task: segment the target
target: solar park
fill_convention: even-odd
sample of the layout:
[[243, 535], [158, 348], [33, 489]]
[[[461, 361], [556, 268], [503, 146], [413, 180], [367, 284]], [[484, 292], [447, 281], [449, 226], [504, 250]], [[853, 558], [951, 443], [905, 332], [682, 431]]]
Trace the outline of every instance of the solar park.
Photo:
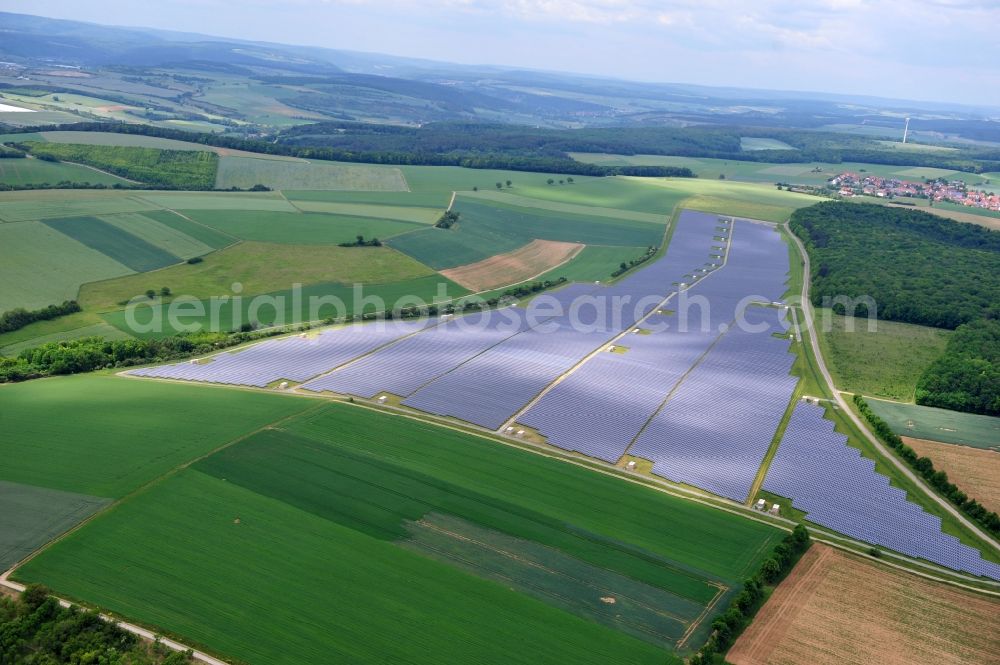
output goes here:
[[[683, 210], [662, 256], [613, 284], [575, 283], [516, 307], [455, 317], [361, 323], [269, 341], [197, 361], [129, 371], [132, 376], [177, 379], [263, 388], [287, 381], [296, 383], [295, 391], [369, 399], [394, 396], [402, 407], [518, 438], [529, 427], [549, 445], [614, 464], [626, 458], [649, 460], [653, 475], [745, 504], [796, 389], [787, 310], [780, 301], [787, 288], [789, 265], [787, 248], [774, 225]], [[974, 575], [1000, 579], [1000, 566], [982, 559], [977, 551], [942, 532], [940, 520], [911, 502], [838, 434], [818, 407], [796, 406], [763, 488], [792, 500], [811, 522], [863, 541]], [[545, 297], [553, 313], [529, 318], [528, 311]], [[607, 304], [617, 300], [632, 303], [616, 315]]]

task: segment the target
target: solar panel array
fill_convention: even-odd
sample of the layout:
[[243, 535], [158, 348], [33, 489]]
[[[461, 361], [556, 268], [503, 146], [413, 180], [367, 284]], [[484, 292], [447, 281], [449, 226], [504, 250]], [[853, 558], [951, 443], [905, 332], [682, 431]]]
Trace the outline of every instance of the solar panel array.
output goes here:
[[[798, 377], [788, 375], [795, 356], [788, 351], [788, 339], [777, 339], [768, 332], [750, 332], [735, 327], [721, 337], [702, 362], [696, 366], [636, 440], [629, 453], [654, 462], [653, 472], [672, 481], [691, 484], [736, 501], [745, 500], [793, 393]], [[780, 329], [777, 310], [767, 310], [773, 318], [769, 331]]]
[[[690, 483], [739, 501], [745, 499], [797, 382], [788, 373], [794, 358], [788, 351], [789, 342], [771, 335], [787, 329], [782, 310], [749, 306], [742, 317], [747, 325], [724, 334], [745, 297], [772, 302], [783, 294], [788, 266], [786, 247], [772, 227], [738, 220], [726, 266], [695, 285], [668, 307], [680, 310], [668, 316], [654, 315], [644, 325], [652, 333], [628, 335], [617, 343], [629, 348], [625, 354], [599, 354], [585, 363], [546, 393], [519, 421], [545, 435], [549, 443], [611, 462], [618, 460], [635, 441], [628, 453], [654, 461], [654, 473], [675, 481]], [[681, 317], [685, 302], [695, 303], [686, 320]], [[691, 367], [708, 351], [703, 361], [691, 371]]]
[[[611, 287], [583, 289], [576, 291], [563, 290], [554, 294], [566, 306], [589, 299], [596, 306], [584, 309], [584, 315], [593, 314], [595, 319], [578, 321], [584, 324], [597, 324], [588, 329], [575, 323], [571, 312], [551, 317], [542, 325], [531, 327], [505, 340], [426, 385], [403, 402], [407, 406], [439, 415], [454, 417], [493, 429], [498, 428], [551, 383], [581, 360], [650, 312], [676, 287], [675, 282], [694, 280], [693, 271], [711, 263], [717, 216], [685, 211], [679, 218], [665, 257], [630, 275]], [[626, 300], [629, 305], [620, 310], [614, 306]]]
[[764, 485], [767, 491], [792, 499], [795, 507], [806, 512], [810, 521], [863, 541], [958, 570], [1000, 581], [1000, 565], [982, 559], [979, 552], [942, 531], [940, 519], [907, 500], [905, 492], [890, 485], [888, 478], [875, 470], [874, 461], [861, 456], [860, 451], [847, 445], [847, 437], [835, 431], [833, 422], [824, 417], [824, 407], [803, 402], [796, 406], [775, 457], [770, 466]]
[[234, 351], [222, 353], [198, 363], [189, 362], [132, 370], [126, 373], [135, 376], [177, 379], [258, 387], [263, 387], [282, 379], [300, 382], [325, 372], [392, 341], [438, 324], [435, 319], [415, 321], [382, 321], [369, 324], [357, 324], [325, 331], [313, 336], [274, 339]]

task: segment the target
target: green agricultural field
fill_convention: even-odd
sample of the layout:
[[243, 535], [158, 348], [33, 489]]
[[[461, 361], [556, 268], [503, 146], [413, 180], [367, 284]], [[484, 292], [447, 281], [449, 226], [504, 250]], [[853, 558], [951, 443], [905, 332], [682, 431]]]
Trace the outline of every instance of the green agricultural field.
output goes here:
[[925, 406], [874, 399], [870, 399], [866, 401], [878, 416], [889, 424], [898, 435], [983, 448], [1000, 449], [1000, 418], [975, 414], [971, 414]]
[[319, 212], [358, 217], [373, 217], [383, 219], [405, 221], [428, 225], [436, 223], [440, 218], [443, 212], [443, 208], [417, 207], [398, 205], [382, 205], [366, 203], [358, 203], [323, 201], [309, 201], [295, 200], [292, 204], [300, 210], [307, 212]]
[[185, 259], [210, 253], [214, 248], [186, 234], [170, 225], [162, 224], [157, 220], [141, 213], [124, 213], [122, 214], [101, 216], [99, 219], [143, 240], [152, 245], [172, 255]]
[[0, 387], [0, 428], [5, 434], [0, 440], [0, 454], [5, 462], [0, 468], [1, 480], [102, 497], [120, 497], [174, 468], [261, 427], [311, 406], [309, 401], [282, 395], [127, 379], [92, 374], [32, 381]]
[[177, 635], [227, 657], [251, 664], [341, 662], [438, 664], [444, 654], [460, 663], [492, 662], [502, 652], [507, 663], [680, 663], [657, 647], [575, 617], [486, 580], [482, 580], [272, 498], [196, 471], [187, 471], [96, 520], [18, 570], [18, 579], [43, 581], [59, 593], [90, 602]]
[[482, 169], [471, 169], [454, 166], [399, 166], [412, 192], [425, 194], [436, 193], [442, 196], [442, 205], [446, 205], [453, 191], [461, 191], [496, 189], [496, 183], [501, 183], [505, 188], [507, 180], [511, 180], [514, 192], [524, 193], [522, 188], [547, 188], [546, 182], [549, 178], [560, 179], [571, 177], [579, 184], [594, 179], [586, 176], [565, 176], [550, 174], [528, 172]]
[[16, 330], [0, 334], [0, 355], [13, 355], [3, 350], [15, 345], [21, 346], [36, 338], [68, 334], [72, 331], [97, 325], [103, 322], [97, 314], [92, 312], [78, 312], [48, 320], [38, 321]]
[[5, 571], [19, 561], [109, 503], [108, 499], [15, 483], [0, 481], [0, 571]]
[[[144, 338], [155, 338], [195, 330], [230, 331], [248, 323], [264, 326], [285, 325], [297, 322], [317, 321], [357, 314], [365, 314], [412, 306], [414, 302], [431, 303], [437, 300], [446, 300], [468, 294], [467, 290], [440, 275], [433, 274], [425, 277], [379, 283], [342, 282], [310, 283], [296, 291], [290, 288], [266, 293], [255, 299], [246, 291], [239, 301], [218, 301], [215, 311], [209, 300], [189, 300], [184, 304], [177, 303], [179, 298], [168, 299], [174, 307], [176, 324], [170, 318], [170, 305], [160, 301], [144, 301], [135, 310], [132, 324], [125, 309], [102, 313], [102, 318], [122, 331]], [[222, 291], [214, 295], [231, 296], [233, 291]]]
[[115, 225], [96, 217], [76, 217], [70, 218], [44, 220], [42, 223], [99, 252], [137, 272], [153, 270], [181, 262], [178, 257]]
[[317, 203], [363, 204], [370, 205], [433, 208], [437, 210], [439, 214], [449, 203], [451, 196], [450, 191], [410, 192], [375, 192], [353, 191], [318, 191], [284, 190], [283, 194], [297, 206], [304, 202]]
[[80, 302], [85, 308], [100, 310], [117, 309], [120, 303], [151, 289], [158, 291], [166, 285], [175, 296], [185, 295], [200, 298], [233, 294], [232, 286], [235, 281], [242, 285], [241, 295], [248, 296], [290, 289], [293, 284], [354, 283], [374, 283], [401, 282], [435, 276], [433, 271], [405, 255], [388, 248], [345, 248], [327, 245], [299, 245], [244, 242], [206, 256], [202, 262], [194, 264], [183, 263], [151, 274], [140, 274], [88, 284], [80, 292]]
[[52, 218], [136, 212], [140, 212], [165, 207], [126, 191], [104, 190], [36, 190], [0, 193], [0, 221], [5, 222], [25, 221]]
[[819, 312], [821, 346], [837, 387], [852, 392], [897, 400], [912, 401], [918, 379], [932, 362], [943, 354], [950, 331], [934, 328], [890, 321], [876, 321], [876, 331], [868, 332], [868, 320], [837, 315], [822, 308]]
[[49, 157], [64, 161], [80, 163], [113, 173], [122, 177], [150, 185], [181, 189], [210, 189], [214, 186], [219, 159], [216, 153], [185, 150], [177, 151], [154, 148], [52, 143], [53, 142], [29, 143], [31, 154], [41, 157]]
[[749, 183], [694, 179], [658, 179], [646, 181], [655, 187], [661, 188], [683, 197], [683, 207], [689, 209], [761, 220], [779, 222], [786, 221], [795, 209], [816, 204], [821, 200], [814, 196], [789, 192], [784, 190], [777, 190], [772, 186]]
[[183, 213], [192, 220], [230, 236], [246, 240], [274, 243], [301, 244], [335, 244], [354, 241], [359, 233], [367, 238], [385, 238], [426, 227], [415, 223], [372, 217], [361, 217], [336, 214], [266, 211], [214, 210], [187, 210]]
[[55, 143], [61, 143], [129, 147], [139, 147], [176, 150], [213, 151], [214, 148], [202, 144], [158, 137], [130, 134], [107, 132], [45, 131], [38, 134], [42, 140]]
[[48, 184], [53, 185], [66, 181], [76, 183], [84, 183], [112, 185], [127, 183], [124, 179], [83, 166], [75, 164], [51, 162], [32, 158], [16, 158], [12, 159], [0, 159], [0, 184], [16, 186]]
[[[796, 163], [774, 163], [738, 160], [656, 155], [621, 155], [602, 153], [569, 153], [577, 161], [608, 166], [671, 166], [691, 168], [701, 179], [718, 179], [720, 174], [725, 175], [727, 180], [767, 183], [786, 182], [803, 185], [825, 185], [830, 178], [846, 171], [921, 181], [924, 177], [924, 169], [909, 169], [895, 165], [848, 162], [836, 164], [818, 162]], [[970, 185], [981, 186], [988, 184], [990, 174], [975, 174], [944, 169], [932, 169], [947, 178], [962, 180]]]
[[194, 239], [213, 249], [220, 249], [236, 242], [237, 238], [228, 235], [190, 219], [182, 213], [170, 210], [145, 211], [144, 216], [152, 219], [189, 237]]
[[223, 156], [220, 161], [216, 182], [216, 188], [225, 189], [233, 187], [247, 189], [257, 184], [262, 184], [273, 189], [293, 188], [315, 190], [404, 191], [408, 190], [406, 181], [399, 169], [394, 167], [359, 164], [346, 164], [320, 161], [259, 159], [250, 157]]
[[[277, 192], [250, 193], [200, 192], [142, 192], [141, 198], [150, 208], [157, 209], [184, 210], [258, 210], [296, 212], [295, 208]], [[0, 207], [0, 217], [4, 212]]]
[[[554, 200], [548, 200], [515, 194], [508, 190], [499, 191], [495, 190], [474, 192], [462, 192], [462, 198], [492, 201], [513, 206], [536, 208], [554, 212], [595, 217], [604, 217], [613, 219], [638, 221], [656, 224], [664, 224], [667, 220], [671, 211], [665, 210], [659, 214], [621, 209], [600, 207], [591, 205], [582, 205]], [[592, 181], [581, 185], [585, 193], [594, 187]]]
[[[534, 181], [524, 185], [516, 185], [510, 192], [515, 194], [554, 202], [638, 212], [665, 216], [669, 216], [675, 207], [684, 199], [683, 192], [675, 192], [651, 185], [662, 181], [658, 180], [620, 177], [590, 178], [575, 177], [573, 183], [546, 185], [544, 179], [540, 182]], [[691, 179], [674, 179], [680, 181]]]
[[470, 198], [458, 198], [454, 207], [461, 215], [459, 223], [450, 229], [431, 228], [403, 235], [389, 241], [392, 246], [437, 269], [443, 269], [476, 262], [497, 254], [513, 250], [535, 239], [553, 240], [603, 245], [646, 246], [661, 244], [667, 218], [663, 216], [661, 224], [605, 217], [576, 215], [537, 208], [527, 208], [477, 200]]
[[565, 265], [555, 268], [539, 277], [538, 280], [555, 280], [563, 276], [570, 281], [588, 282], [595, 281], [606, 281], [611, 279], [611, 273], [619, 268], [620, 264], [641, 256], [646, 252], [646, 247], [626, 247], [587, 245], [580, 253]]
[[0, 223], [0, 311], [21, 307], [35, 309], [76, 298], [81, 285], [87, 282], [129, 274], [133, 271], [121, 263], [39, 222]]
[[[440, 662], [441, 654], [462, 662], [488, 662], [501, 652], [509, 662], [680, 663], [672, 651], [686, 653], [706, 638], [712, 616], [698, 610], [720, 595], [719, 608], [783, 535], [771, 527], [574, 466], [433, 425], [338, 404], [327, 404], [231, 446], [128, 501], [46, 551], [18, 571], [16, 578], [46, 583], [63, 595], [83, 599], [246, 662], [318, 662], [322, 660]], [[301, 622], [303, 606], [322, 620]], [[609, 594], [618, 601], [612, 609], [598, 601]], [[514, 642], [526, 646], [515, 653], [506, 648]], [[380, 640], [356, 639], [376, 633]]]

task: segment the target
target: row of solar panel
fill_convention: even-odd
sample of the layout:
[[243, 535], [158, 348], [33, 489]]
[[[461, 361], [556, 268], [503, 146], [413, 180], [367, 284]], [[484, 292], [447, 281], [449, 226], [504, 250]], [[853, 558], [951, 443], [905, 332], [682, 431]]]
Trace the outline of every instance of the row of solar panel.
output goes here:
[[801, 401], [795, 408], [776, 455], [770, 466], [764, 484], [767, 491], [792, 499], [795, 507], [806, 512], [810, 521], [863, 541], [958, 570], [1000, 581], [1000, 566], [982, 558], [979, 552], [942, 531], [940, 519], [907, 500], [905, 492], [890, 485], [887, 477], [877, 472], [873, 461], [861, 456], [860, 451], [847, 444], [847, 437], [835, 431], [833, 422], [824, 417], [824, 407]]

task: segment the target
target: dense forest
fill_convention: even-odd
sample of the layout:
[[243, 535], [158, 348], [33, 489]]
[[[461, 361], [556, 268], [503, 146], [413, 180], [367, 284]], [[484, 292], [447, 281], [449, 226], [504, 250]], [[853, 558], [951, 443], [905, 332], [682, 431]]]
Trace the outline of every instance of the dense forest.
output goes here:
[[[41, 131], [98, 131], [153, 136], [197, 143], [210, 146], [311, 159], [379, 164], [458, 166], [477, 169], [502, 169], [518, 171], [597, 176], [626, 175], [653, 177], [695, 177], [689, 168], [662, 166], [603, 166], [578, 162], [566, 156], [547, 156], [543, 154], [514, 154], [510, 152], [443, 153], [417, 152], [409, 148], [398, 151], [380, 150], [364, 151], [312, 145], [297, 145], [278, 142], [275, 138], [246, 138], [237, 136], [190, 132], [138, 124], [86, 122], [61, 125], [13, 128], [5, 130], [11, 134]], [[199, 186], [192, 189], [204, 189], [212, 187]]]
[[[816, 161], [832, 163], [855, 161], [895, 165], [928, 166], [978, 172], [996, 170], [1000, 165], [1000, 149], [979, 148], [937, 152], [899, 151], [873, 139], [841, 133], [775, 128], [699, 126], [689, 127], [594, 127], [565, 130], [509, 125], [454, 122], [429, 123], [419, 127], [410, 127], [333, 121], [298, 126], [282, 130], [275, 139], [279, 144], [331, 148], [356, 152], [409, 152], [426, 155], [474, 155], [483, 153], [513, 155], [542, 155], [549, 158], [565, 158], [569, 152], [588, 152], [626, 154], [648, 154], [735, 159], [746, 161], [801, 163]], [[776, 138], [790, 145], [795, 149], [743, 151], [740, 137]]]
[[140, 638], [101, 618], [98, 614], [75, 607], [65, 608], [41, 586], [31, 584], [17, 600], [0, 594], [0, 662], [4, 665], [54, 665], [62, 663], [77, 665], [180, 665], [192, 662], [189, 654], [171, 650], [160, 644], [143, 642]]
[[[1000, 233], [976, 225], [959, 223], [918, 210], [845, 202], [826, 202], [794, 212], [791, 218], [791, 229], [804, 241], [812, 263], [812, 299], [817, 306], [829, 302], [838, 313], [844, 313], [844, 305], [833, 302], [836, 297], [858, 298], [871, 297], [875, 301], [879, 318], [951, 329], [974, 320], [1000, 317]], [[856, 311], [858, 316], [868, 315], [863, 303]]]
[[918, 404], [996, 416], [1000, 416], [1000, 320], [979, 320], [960, 326], [949, 339], [944, 355], [929, 366], [918, 382], [916, 393], [916, 400]]
[[[587, 175], [644, 175], [652, 177], [691, 177], [689, 170], [672, 167], [614, 167], [580, 163], [568, 157], [571, 152], [672, 155], [784, 163], [823, 162], [827, 163], [856, 162], [955, 169], [968, 172], [1000, 171], [1000, 148], [966, 147], [940, 151], [902, 151], [870, 138], [841, 133], [771, 127], [739, 127], [699, 126], [679, 128], [638, 126], [553, 129], [513, 125], [460, 122], [430, 123], [419, 127], [338, 121], [331, 121], [291, 127], [274, 134], [248, 135], [197, 133], [146, 125], [106, 122], [86, 122], [38, 127], [11, 128], [10, 132], [57, 130], [70, 131], [107, 131], [165, 137], [221, 147], [315, 159], [388, 164], [441, 165]], [[795, 149], [743, 151], [740, 137], [774, 138], [785, 142]]]
[[29, 142], [19, 145], [25, 147], [37, 158], [55, 161], [66, 161], [84, 164], [116, 175], [160, 188], [192, 190], [214, 189], [219, 158], [214, 152], [195, 150], [163, 150], [154, 148], [54, 143]]

